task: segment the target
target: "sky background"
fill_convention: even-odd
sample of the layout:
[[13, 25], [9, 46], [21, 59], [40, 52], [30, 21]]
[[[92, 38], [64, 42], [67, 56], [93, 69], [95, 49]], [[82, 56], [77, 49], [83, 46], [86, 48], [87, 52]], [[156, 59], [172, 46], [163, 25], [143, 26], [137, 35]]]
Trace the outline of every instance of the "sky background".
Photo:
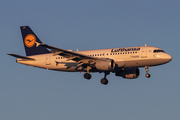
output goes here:
[[[0, 67], [0, 120], [180, 120], [180, 96], [179, 61], [180, 57], [179, 53], [180, 35], [180, 0], [50, 0], [0, 0], [0, 54], [1, 58]], [[107, 86], [101, 84], [100, 80], [105, 74], [93, 73], [90, 81], [83, 78], [83, 73], [79, 74], [78, 72], [73, 73], [52, 71], [23, 65], [16, 63], [16, 58], [6, 55], [6, 53], [13, 53], [25, 56], [25, 53], [19, 26], [29, 25], [43, 43], [65, 49], [80, 50], [85, 50], [107, 48], [113, 48], [137, 46], [144, 46], [144, 45], [160, 47], [174, 58], [171, 62], [164, 65], [150, 68], [151, 79], [145, 78], [145, 68], [140, 68], [140, 74], [139, 78], [132, 80], [124, 79], [120, 77], [116, 77], [113, 73], [107, 76], [109, 83]]]

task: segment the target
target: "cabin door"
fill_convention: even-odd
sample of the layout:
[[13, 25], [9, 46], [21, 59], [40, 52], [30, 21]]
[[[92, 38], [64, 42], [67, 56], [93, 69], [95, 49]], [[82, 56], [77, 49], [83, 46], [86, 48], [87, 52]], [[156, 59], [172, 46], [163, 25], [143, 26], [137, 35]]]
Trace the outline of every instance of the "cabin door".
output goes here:
[[51, 55], [46, 55], [46, 65], [51, 65], [51, 61], [50, 60]]
[[143, 47], [141, 53], [141, 58], [146, 58], [147, 56], [147, 47]]

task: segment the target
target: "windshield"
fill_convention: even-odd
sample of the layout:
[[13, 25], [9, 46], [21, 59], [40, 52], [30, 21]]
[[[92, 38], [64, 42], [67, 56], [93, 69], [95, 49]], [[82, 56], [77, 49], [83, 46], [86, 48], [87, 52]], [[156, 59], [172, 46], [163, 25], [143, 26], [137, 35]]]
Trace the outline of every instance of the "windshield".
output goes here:
[[153, 52], [156, 53], [163, 52], [166, 53], [162, 50], [154, 50]]

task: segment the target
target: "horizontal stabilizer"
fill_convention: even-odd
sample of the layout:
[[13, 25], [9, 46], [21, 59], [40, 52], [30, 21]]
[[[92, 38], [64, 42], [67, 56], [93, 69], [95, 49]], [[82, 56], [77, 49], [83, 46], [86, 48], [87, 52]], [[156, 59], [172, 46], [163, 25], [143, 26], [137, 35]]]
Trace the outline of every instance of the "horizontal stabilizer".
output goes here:
[[17, 58], [20, 58], [24, 60], [35, 60], [35, 59], [23, 56], [15, 54], [9, 53], [7, 53], [7, 54]]

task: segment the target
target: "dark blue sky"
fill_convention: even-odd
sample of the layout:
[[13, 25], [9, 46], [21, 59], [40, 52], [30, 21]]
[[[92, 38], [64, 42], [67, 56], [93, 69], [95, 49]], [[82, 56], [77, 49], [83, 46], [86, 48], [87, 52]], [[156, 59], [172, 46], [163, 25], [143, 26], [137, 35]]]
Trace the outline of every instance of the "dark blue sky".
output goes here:
[[[111, 120], [153, 120], [175, 120], [180, 119], [180, 96], [179, 61], [180, 57], [178, 51], [180, 51], [179, 47], [180, 39], [180, 0], [153, 0], [149, 1], [143, 0], [130, 0], [126, 1], [122, 0], [53, 0], [33, 0], [29, 1], [21, 0], [4, 0], [0, 2], [0, 34], [1, 38], [0, 51], [1, 58], [0, 67], [0, 119], [3, 120], [57, 120]], [[116, 77], [113, 73], [108, 76], [109, 82], [107, 86], [100, 84], [100, 80], [105, 74], [93, 73], [92, 79], [88, 81], [83, 78], [83, 74], [51, 71], [19, 64], [15, 62], [16, 59], [5, 54], [7, 53], [13, 53], [21, 55], [25, 55], [24, 48], [20, 31], [20, 26], [29, 25], [41, 40], [44, 43], [65, 49], [82, 50], [108, 48], [115, 48], [133, 46], [142, 46], [145, 44], [162, 48], [166, 52], [172, 55], [173, 59], [170, 63], [160, 66], [150, 68], [151, 79], [145, 78], [145, 69], [140, 67], [140, 77], [133, 80], [124, 79], [120, 77]]]

